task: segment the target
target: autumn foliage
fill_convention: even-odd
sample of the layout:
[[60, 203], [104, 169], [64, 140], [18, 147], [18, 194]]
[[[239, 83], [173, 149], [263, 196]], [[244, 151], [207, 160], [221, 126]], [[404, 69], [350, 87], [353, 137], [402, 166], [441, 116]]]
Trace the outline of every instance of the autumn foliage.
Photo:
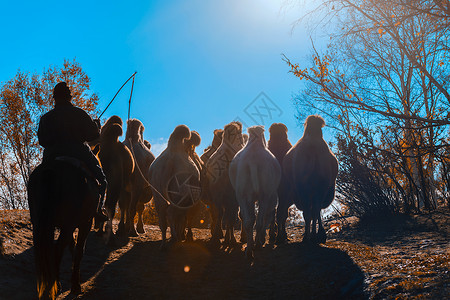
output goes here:
[[46, 112], [53, 108], [52, 90], [59, 81], [66, 81], [72, 92], [72, 103], [84, 109], [94, 117], [97, 112], [98, 96], [89, 91], [90, 85], [90, 79], [75, 60], [71, 61], [65, 60], [61, 67], [51, 67], [43, 70], [42, 74], [31, 74], [19, 70], [14, 78], [6, 82], [1, 83], [0, 92], [0, 209], [7, 209], [26, 208], [26, 200], [25, 189], [30, 173], [41, 160], [42, 149], [38, 144], [36, 133], [40, 117]]

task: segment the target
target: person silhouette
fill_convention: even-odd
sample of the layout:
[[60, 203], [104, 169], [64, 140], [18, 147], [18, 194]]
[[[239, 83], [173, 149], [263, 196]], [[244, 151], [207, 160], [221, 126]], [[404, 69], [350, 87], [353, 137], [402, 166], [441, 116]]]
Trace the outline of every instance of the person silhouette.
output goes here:
[[96, 216], [95, 217], [102, 221], [108, 220], [102, 209], [107, 183], [105, 175], [98, 160], [86, 143], [94, 140], [98, 138], [100, 134], [100, 122], [98, 119], [94, 120], [82, 109], [74, 106], [71, 102], [72, 97], [70, 89], [65, 82], [59, 82], [53, 89], [54, 108], [42, 116], [39, 123], [38, 132], [38, 140], [40, 145], [44, 147], [43, 160], [43, 164], [60, 156], [68, 156], [76, 158], [85, 163], [90, 172], [92, 172], [99, 184], [99, 197]]

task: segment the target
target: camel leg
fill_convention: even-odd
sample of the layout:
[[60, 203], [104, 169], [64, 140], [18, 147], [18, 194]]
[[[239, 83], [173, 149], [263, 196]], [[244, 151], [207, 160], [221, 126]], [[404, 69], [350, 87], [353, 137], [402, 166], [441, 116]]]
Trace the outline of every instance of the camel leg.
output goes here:
[[243, 219], [241, 212], [240, 210], [239, 215], [239, 217], [241, 221], [241, 232], [240, 243], [244, 244], [245, 243], [246, 243], [247, 238], [247, 234], [245, 230]]
[[124, 235], [125, 233], [125, 227], [126, 211], [122, 206], [120, 209], [120, 220], [118, 225], [118, 229], [116, 233], [118, 235]]
[[119, 207], [121, 212], [121, 216], [118, 228], [117, 234], [124, 235], [128, 234], [129, 230], [129, 220], [128, 222], [129, 216], [129, 208], [131, 200], [132, 195], [128, 192], [123, 192], [119, 200]]
[[123, 192], [120, 196], [119, 202], [119, 206], [121, 215], [120, 216], [120, 220], [116, 234], [119, 235], [125, 235], [126, 231], [127, 203], [129, 203], [129, 199], [130, 195], [128, 192]]
[[305, 223], [305, 231], [303, 239], [304, 243], [305, 242], [309, 241], [310, 238], [311, 216], [312, 218], [310, 209], [305, 209], [303, 212], [303, 216]]
[[287, 191], [281, 190], [279, 194], [279, 199], [278, 206], [276, 211], [277, 231], [277, 236], [276, 243], [279, 244], [283, 244], [289, 241], [287, 237], [286, 228], [286, 222], [288, 215], [289, 206], [291, 206], [293, 201], [289, 201], [290, 199], [289, 195], [287, 195]]
[[187, 231], [184, 235], [184, 239], [189, 242], [192, 242], [193, 240], [192, 225], [194, 222], [194, 218], [199, 209], [198, 208], [199, 202], [198, 204], [187, 211], [186, 224]]
[[259, 208], [258, 214], [256, 218], [256, 226], [255, 249], [259, 249], [262, 248], [262, 247], [265, 242], [266, 228], [265, 229], [264, 219], [264, 215], [265, 213], [261, 206]]
[[253, 233], [253, 229], [255, 222], [256, 217], [255, 216], [255, 207], [254, 203], [251, 199], [247, 198], [248, 199], [242, 199], [241, 206], [241, 215], [243, 219], [243, 222], [244, 226], [247, 236], [247, 246], [245, 252], [247, 258], [249, 259], [253, 259], [254, 257], [253, 253], [254, 247]]
[[107, 202], [105, 204], [106, 212], [108, 216], [108, 221], [107, 221], [105, 226], [106, 240], [107, 244], [112, 244], [113, 242], [113, 237], [114, 235], [112, 229], [112, 222], [114, 218], [116, 202], [112, 199], [107, 198]]
[[318, 243], [325, 243], [326, 241], [326, 233], [321, 220], [321, 214], [319, 210], [318, 223], [318, 230], [317, 239]]
[[277, 200], [277, 193], [270, 195], [261, 197], [259, 204], [259, 210], [257, 219], [256, 224], [256, 247], [261, 248], [265, 243], [266, 230], [267, 226], [273, 222], [275, 213], [275, 208]]
[[77, 295], [81, 293], [80, 274], [80, 265], [82, 257], [84, 253], [87, 237], [90, 230], [90, 226], [80, 226], [78, 234], [77, 241], [75, 248], [72, 267], [72, 275], [71, 282], [72, 284], [71, 289], [71, 293]]
[[[166, 245], [167, 229], [168, 225], [167, 224], [167, 215], [166, 213], [167, 207], [159, 207], [163, 205], [156, 205], [155, 205], [157, 210], [158, 215], [158, 219], [159, 225], [161, 232], [162, 236], [162, 240], [161, 249], [164, 249]], [[157, 203], [157, 200], [155, 198], [155, 204]]]
[[276, 220], [275, 216], [276, 212], [274, 210], [271, 220], [268, 222], [270, 223], [269, 228], [269, 244], [274, 244], [276, 240], [277, 225], [275, 220]]
[[238, 206], [237, 202], [235, 203], [230, 203], [227, 208], [225, 212], [226, 233], [224, 243], [230, 246], [236, 244], [236, 240], [234, 234], [234, 225], [236, 221], [238, 214], [239, 207]]
[[215, 204], [211, 205], [211, 215], [213, 222], [212, 226], [211, 227], [211, 236], [212, 234], [211, 241], [214, 243], [219, 243], [221, 238], [223, 238], [222, 226], [221, 226], [223, 214], [223, 211], [221, 207], [220, 208], [216, 205]]
[[137, 206], [138, 218], [138, 220], [136, 228], [137, 232], [141, 234], [145, 233], [143, 222], [143, 215], [144, 207], [144, 203], [139, 202]]
[[130, 204], [128, 208], [126, 223], [127, 222], [126, 228], [128, 228], [128, 235], [133, 237], [138, 236], [134, 223], [134, 221], [136, 214], [137, 209], [136, 209], [138, 201], [138, 196], [134, 194], [131, 198]]

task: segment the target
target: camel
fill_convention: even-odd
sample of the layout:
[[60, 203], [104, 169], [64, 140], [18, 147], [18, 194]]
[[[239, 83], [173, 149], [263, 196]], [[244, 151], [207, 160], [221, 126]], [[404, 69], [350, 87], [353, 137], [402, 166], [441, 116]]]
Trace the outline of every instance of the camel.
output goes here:
[[[131, 153], [125, 145], [119, 141], [119, 136], [123, 134], [122, 127], [122, 121], [120, 117], [116, 116], [111, 116], [106, 122], [101, 129], [100, 140], [100, 149], [98, 157], [108, 182], [106, 195], [105, 206], [109, 219], [106, 227], [107, 239], [110, 244], [112, 241], [112, 221], [114, 217], [116, 204], [119, 200], [119, 206], [121, 211], [121, 215], [118, 232], [123, 231], [125, 226], [125, 214], [129, 205], [129, 199], [132, 186], [131, 181], [133, 171], [135, 166], [133, 158]], [[100, 225], [101, 231], [103, 230], [103, 225]]]
[[[324, 119], [317, 115], [312, 115], [307, 117], [303, 136], [287, 153], [283, 161], [283, 171], [292, 188], [294, 196], [294, 202], [298, 209], [302, 211], [305, 222], [305, 232], [303, 241], [309, 241], [321, 243], [326, 243], [326, 234], [321, 221], [321, 209], [327, 208], [333, 201], [335, 193], [335, 183], [338, 171], [338, 163], [336, 158], [329, 148], [322, 135], [322, 129], [325, 125]], [[318, 231], [316, 234], [316, 221], [318, 224]]]
[[[141, 121], [134, 119], [129, 119], [127, 122], [127, 129], [124, 143], [132, 153], [136, 166], [132, 175], [132, 180], [133, 184], [131, 194], [131, 201], [129, 206], [127, 216], [126, 229], [129, 233], [130, 236], [136, 236], [140, 233], [145, 233], [142, 218], [144, 204], [150, 201], [152, 197], [152, 192], [148, 182], [148, 171], [151, 164], [155, 159], [155, 157], [143, 140], [143, 133], [145, 129]], [[138, 212], [138, 219], [137, 228], [134, 227], [134, 218], [137, 210]]]
[[[281, 244], [287, 242], [286, 225], [286, 220], [288, 216], [288, 209], [293, 203], [292, 197], [288, 195], [289, 189], [287, 185], [287, 181], [282, 173], [282, 176], [278, 190], [278, 203], [276, 215], [276, 222], [277, 226], [275, 226], [275, 222], [271, 224], [269, 233], [270, 237], [270, 242], [274, 241], [276, 235], [276, 240], [277, 244]], [[292, 147], [292, 145], [288, 139], [287, 132], [288, 130], [285, 124], [279, 123], [274, 123], [269, 127], [270, 138], [268, 142], [268, 148], [275, 157], [281, 166], [283, 165], [283, 160], [285, 155]], [[275, 228], [278, 232], [275, 234]]]
[[[195, 148], [201, 144], [201, 138], [198, 132], [194, 131], [191, 131], [191, 137], [184, 142], [185, 149], [189, 156], [196, 166], [200, 173], [200, 180], [203, 191], [204, 174], [203, 173], [204, 167], [204, 163], [195, 151]], [[198, 214], [203, 205], [199, 200], [196, 204], [187, 211], [187, 226], [186, 241], [192, 241], [193, 239], [192, 226], [194, 217]]]
[[190, 159], [189, 155], [186, 151], [184, 141], [190, 138], [191, 134], [189, 128], [184, 125], [179, 125], [174, 130], [169, 139], [167, 148], [157, 157], [151, 165], [149, 171], [149, 181], [153, 188], [154, 202], [158, 214], [159, 224], [162, 235], [162, 250], [166, 245], [166, 232], [169, 224], [171, 235], [171, 240], [174, 242], [182, 241], [185, 236], [186, 219], [187, 209], [193, 205], [198, 199], [200, 195], [200, 173], [194, 162]]
[[211, 241], [218, 244], [223, 236], [222, 225], [222, 218], [225, 224], [226, 232], [224, 242], [225, 245], [232, 245], [236, 243], [234, 232], [234, 225], [237, 219], [238, 209], [238, 204], [236, 200], [236, 196], [232, 188], [229, 177], [228, 169], [231, 162], [236, 153], [244, 146], [242, 131], [242, 125], [238, 122], [232, 122], [224, 127], [222, 143], [219, 147], [209, 159], [206, 164], [206, 175], [208, 195], [211, 202], [210, 209], [212, 221], [211, 230]]
[[[263, 246], [265, 242], [266, 227], [272, 222], [275, 216], [275, 210], [277, 203], [277, 191], [281, 176], [281, 168], [275, 156], [268, 150], [264, 134], [264, 126], [254, 126], [248, 128], [249, 138], [248, 142], [244, 148], [236, 154], [231, 163], [229, 169], [229, 174], [231, 183], [235, 191], [240, 210], [240, 216], [247, 239], [247, 243], [246, 254], [248, 258], [253, 258], [254, 247], [259, 248]], [[255, 222], [256, 218], [256, 246], [254, 245], [253, 234], [253, 229]], [[255, 218], [255, 203], [258, 202], [258, 213]]]

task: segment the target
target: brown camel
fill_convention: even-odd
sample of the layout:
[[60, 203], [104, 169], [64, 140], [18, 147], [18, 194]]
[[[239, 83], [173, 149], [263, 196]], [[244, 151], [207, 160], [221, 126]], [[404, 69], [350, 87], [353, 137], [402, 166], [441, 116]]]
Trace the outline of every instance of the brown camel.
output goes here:
[[[284, 159], [283, 164], [283, 171], [292, 188], [294, 198], [294, 202], [299, 210], [303, 211], [303, 215], [305, 222], [305, 230], [304, 241], [309, 241], [323, 243], [326, 241], [326, 234], [321, 221], [321, 209], [327, 208], [333, 201], [335, 193], [335, 182], [338, 171], [338, 164], [337, 160], [322, 137], [322, 129], [325, 125], [325, 122], [321, 116], [312, 115], [306, 119], [303, 137], [289, 150]], [[318, 231], [316, 234], [316, 221], [318, 224]]]
[[[190, 139], [186, 139], [184, 142], [185, 149], [189, 156], [196, 166], [200, 173], [200, 182], [203, 191], [203, 185], [204, 177], [203, 173], [204, 169], [204, 163], [195, 151], [195, 148], [201, 144], [201, 138], [198, 132], [194, 131], [191, 131], [191, 135]], [[200, 211], [204, 205], [200, 200], [194, 205], [188, 209], [187, 214], [187, 226], [186, 241], [193, 241], [192, 225], [194, 221], [195, 216], [199, 214]]]
[[[278, 190], [278, 203], [276, 215], [276, 222], [277, 226], [272, 222], [269, 233], [271, 242], [275, 241], [275, 235], [277, 244], [285, 243], [287, 241], [286, 226], [286, 221], [288, 214], [288, 209], [293, 203], [292, 197], [289, 197], [288, 193], [289, 189], [287, 185], [287, 181], [282, 174], [282, 176]], [[270, 138], [268, 144], [268, 148], [271, 152], [276, 157], [281, 167], [282, 166], [284, 157], [288, 151], [292, 148], [292, 145], [288, 139], [287, 132], [288, 130], [285, 124], [279, 123], [274, 123], [269, 127]], [[277, 234], [275, 234], [275, 229], [277, 229]]]
[[[111, 116], [106, 122], [101, 129], [100, 140], [100, 149], [98, 156], [105, 174], [108, 181], [105, 206], [109, 219], [106, 228], [107, 238], [108, 242], [112, 242], [112, 221], [114, 217], [116, 205], [118, 201], [121, 212], [121, 216], [119, 226], [119, 232], [124, 230], [125, 222], [125, 215], [129, 204], [130, 194], [132, 186], [131, 181], [132, 174], [134, 170], [134, 161], [131, 153], [125, 145], [119, 141], [119, 136], [123, 134], [122, 127], [122, 121], [120, 117], [116, 116]], [[102, 224], [99, 228], [103, 229]]]
[[[142, 218], [144, 204], [150, 201], [152, 197], [152, 192], [148, 182], [148, 171], [151, 164], [156, 158], [145, 144], [143, 137], [143, 133], [145, 129], [141, 121], [134, 119], [129, 119], [127, 122], [127, 129], [124, 143], [132, 153], [135, 163], [135, 168], [132, 177], [133, 184], [131, 194], [131, 201], [129, 206], [128, 215], [129, 217], [126, 221], [126, 229], [129, 233], [130, 236], [138, 236], [136, 232], [144, 233], [144, 230]], [[138, 210], [138, 216], [137, 231], [134, 226], [134, 218], [136, 214]]]
[[190, 138], [191, 134], [189, 128], [184, 125], [178, 125], [169, 138], [168, 145], [166, 149], [159, 155], [151, 165], [149, 171], [149, 179], [153, 189], [154, 203], [158, 214], [159, 224], [162, 234], [162, 243], [161, 247], [164, 248], [166, 243], [166, 231], [169, 224], [171, 235], [171, 240], [175, 242], [183, 240], [185, 236], [186, 219], [187, 211], [199, 198], [200, 194], [200, 173], [197, 167], [186, 151], [184, 141]]
[[224, 127], [222, 143], [206, 163], [206, 176], [208, 193], [211, 201], [210, 206], [211, 217], [212, 219], [211, 232], [212, 236], [211, 241], [218, 244], [223, 236], [222, 225], [222, 218], [226, 228], [226, 232], [224, 242], [227, 245], [231, 245], [236, 242], [234, 234], [234, 226], [237, 219], [238, 209], [238, 204], [230, 180], [228, 171], [229, 165], [235, 155], [244, 145], [242, 130], [242, 125], [238, 122], [232, 122]]

